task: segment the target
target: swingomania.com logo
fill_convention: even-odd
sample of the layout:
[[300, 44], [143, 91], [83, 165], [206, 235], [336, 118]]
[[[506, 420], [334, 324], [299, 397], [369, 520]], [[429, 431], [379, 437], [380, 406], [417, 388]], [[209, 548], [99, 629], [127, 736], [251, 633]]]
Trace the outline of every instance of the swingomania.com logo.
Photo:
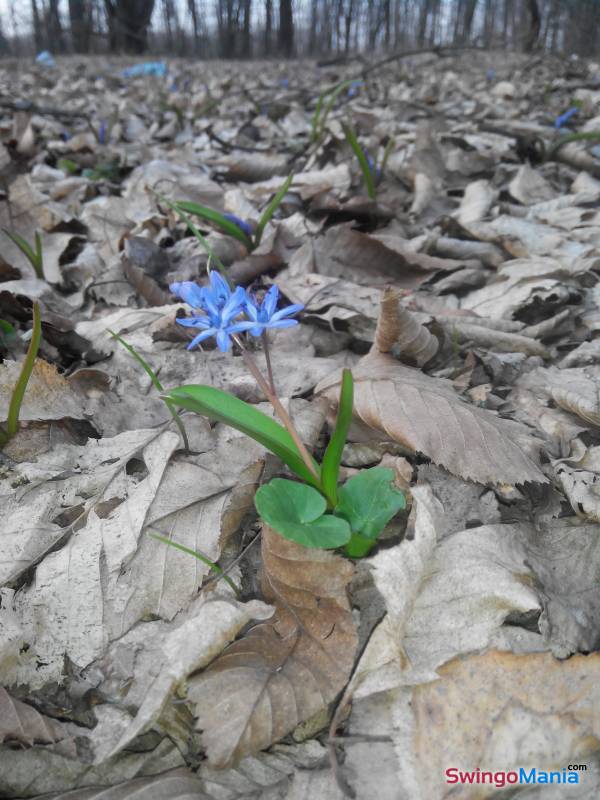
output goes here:
[[504, 771], [486, 771], [479, 768], [471, 771], [463, 771], [453, 767], [445, 769], [446, 784], [491, 784], [498, 788], [508, 785], [521, 784], [539, 785], [544, 784], [580, 784], [580, 773], [587, 771], [587, 764], [571, 764], [559, 770], [548, 771], [535, 768], [520, 768], [516, 770]]

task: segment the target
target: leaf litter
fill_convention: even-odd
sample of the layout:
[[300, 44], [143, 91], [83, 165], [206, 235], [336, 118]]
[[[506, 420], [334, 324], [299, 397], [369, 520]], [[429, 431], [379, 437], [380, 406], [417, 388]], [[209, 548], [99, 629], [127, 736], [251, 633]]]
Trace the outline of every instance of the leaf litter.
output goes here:
[[[44, 255], [44, 280], [10, 239], [4, 238], [0, 274], [0, 422], [4, 422], [27, 343], [33, 301], [42, 309], [42, 344], [22, 407], [20, 431], [1, 451], [2, 547], [0, 567], [0, 797], [128, 798], [371, 797], [491, 797], [497, 787], [481, 784], [458, 793], [445, 780], [446, 768], [562, 770], [569, 763], [588, 763], [585, 790], [597, 795], [600, 575], [599, 303], [600, 163], [589, 141], [571, 142], [542, 164], [523, 157], [522, 137], [535, 133], [552, 153], [555, 117], [571, 104], [565, 64], [478, 53], [397, 60], [365, 75], [368, 89], [353, 100], [342, 92], [312, 143], [311, 122], [321, 83], [332, 85], [352, 76], [351, 65], [303, 66], [283, 88], [278, 65], [248, 65], [240, 79], [249, 98], [243, 118], [226, 69], [206, 64], [200, 81], [189, 62], [174, 62], [169, 69], [192, 88], [165, 101], [161, 79], [124, 80], [115, 61], [61, 62], [62, 79], [51, 91], [37, 87], [26, 67], [3, 75], [13, 94], [47, 108], [24, 119], [7, 107], [2, 131], [20, 130], [16, 151], [6, 150], [2, 225], [32, 242], [39, 231]], [[255, 252], [207, 224], [198, 223], [209, 246], [239, 283], [267, 288], [274, 276], [288, 301], [306, 306], [300, 327], [279, 333], [272, 360], [278, 388], [307, 445], [321, 450], [334, 415], [342, 367], [353, 368], [356, 412], [342, 462], [348, 476], [379, 463], [393, 468], [411, 506], [392, 521], [378, 550], [362, 564], [285, 541], [255, 519], [253, 493], [282, 467], [258, 445], [221, 426], [184, 414], [188, 450], [148, 375], [107, 330], [134, 346], [167, 388], [183, 383], [210, 383], [260, 407], [265, 398], [247, 378], [240, 360], [211, 349], [190, 353], [176, 318], [186, 311], [167, 290], [170, 282], [203, 279], [210, 257], [162, 198], [199, 203], [254, 224], [291, 171], [290, 187]], [[113, 120], [105, 145], [73, 117], [66, 138], [47, 101], [69, 105], [69, 80], [77, 78], [82, 96]], [[368, 198], [343, 126], [350, 121], [367, 152], [376, 153], [395, 139], [375, 200]], [[150, 537], [153, 532], [200, 553], [203, 563]], [[584, 113], [586, 131], [600, 130], [590, 106]], [[539, 96], [516, 91], [525, 81], [540, 87]], [[579, 79], [584, 86], [595, 66], [582, 63]], [[209, 563], [226, 570], [234, 590]], [[493, 59], [496, 79], [485, 78]]]

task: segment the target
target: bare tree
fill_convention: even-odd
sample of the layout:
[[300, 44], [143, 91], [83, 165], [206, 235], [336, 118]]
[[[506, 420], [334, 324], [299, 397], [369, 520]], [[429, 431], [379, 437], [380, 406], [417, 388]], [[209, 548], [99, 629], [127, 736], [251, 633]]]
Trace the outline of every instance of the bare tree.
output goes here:
[[[36, 0], [31, 0], [34, 39], [36, 52], [40, 52], [44, 47], [44, 42], [41, 21], [39, 12]], [[11, 14], [14, 13], [13, 3], [11, 1]]]
[[109, 43], [111, 52], [120, 51], [135, 54], [143, 53], [147, 45], [147, 31], [154, 8], [154, 0], [104, 0], [106, 17], [109, 31]]
[[280, 0], [279, 9], [279, 48], [280, 54], [286, 57], [292, 56], [294, 52], [294, 26], [293, 19], [292, 0]]
[[530, 19], [529, 30], [524, 44], [526, 52], [529, 52], [533, 50], [537, 42], [540, 32], [541, 20], [539, 8], [537, 0], [527, 0], [527, 7]]
[[[83, 53], [88, 53], [90, 50], [90, 46], [93, 29], [93, 3], [89, 0], [69, 0], [69, 16], [71, 36], [71, 45], [74, 52]], [[35, 6], [35, 0], [31, 3]]]

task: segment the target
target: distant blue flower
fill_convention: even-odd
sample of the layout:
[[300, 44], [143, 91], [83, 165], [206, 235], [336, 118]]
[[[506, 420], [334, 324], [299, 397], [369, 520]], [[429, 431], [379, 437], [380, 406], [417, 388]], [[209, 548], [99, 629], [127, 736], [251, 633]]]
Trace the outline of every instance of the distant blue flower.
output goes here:
[[495, 69], [491, 68], [490, 67], [487, 71], [486, 76], [487, 81], [489, 82], [493, 81], [496, 75]]
[[106, 144], [107, 138], [107, 134], [108, 130], [106, 122], [102, 120], [99, 127], [98, 134], [98, 140], [101, 145]]
[[374, 161], [369, 154], [364, 151], [370, 171], [374, 178], [376, 183], [379, 183], [382, 177], [381, 167], [375, 165]]
[[253, 327], [253, 322], [236, 320], [245, 309], [246, 291], [241, 287], [236, 287], [232, 292], [224, 279], [216, 271], [210, 271], [210, 287], [202, 288], [192, 282], [172, 283], [169, 289], [193, 308], [204, 310], [204, 315], [181, 319], [176, 319], [179, 325], [198, 328], [202, 330], [186, 348], [191, 350], [206, 339], [214, 336], [221, 351], [226, 353], [231, 344], [230, 335], [248, 330]]
[[70, 133], [68, 131], [64, 131], [60, 134], [64, 142], [68, 141], [72, 138]]
[[224, 213], [223, 216], [229, 221], [238, 226], [248, 238], [252, 238], [252, 230], [249, 224], [245, 221], [233, 214], [229, 213]]
[[572, 107], [555, 119], [555, 129], [559, 129], [565, 125], [574, 115], [578, 113], [579, 109], [578, 107]]
[[254, 336], [260, 336], [265, 328], [280, 328], [289, 327], [298, 324], [297, 320], [288, 318], [304, 309], [304, 305], [294, 304], [277, 311], [276, 308], [279, 297], [279, 290], [277, 286], [271, 286], [260, 305], [253, 296], [246, 294], [244, 309], [247, 317], [252, 321], [248, 330]]
[[283, 78], [282, 80], [281, 78], [280, 85], [284, 88], [288, 88], [289, 86], [289, 79], [287, 78]]
[[360, 89], [364, 83], [359, 80], [355, 80], [349, 85], [347, 92], [347, 97], [351, 98], [359, 94]]

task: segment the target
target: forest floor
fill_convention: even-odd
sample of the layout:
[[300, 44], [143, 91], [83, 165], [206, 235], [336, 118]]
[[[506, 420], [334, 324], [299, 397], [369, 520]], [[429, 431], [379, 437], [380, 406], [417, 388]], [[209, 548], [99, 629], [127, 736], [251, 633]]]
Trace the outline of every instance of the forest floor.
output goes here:
[[[0, 450], [0, 797], [122, 800], [372, 798], [383, 800], [491, 797], [510, 773], [556, 770], [574, 799], [600, 797], [600, 141], [570, 134], [600, 132], [600, 64], [468, 51], [400, 59], [370, 70], [358, 60], [339, 65], [170, 61], [167, 75], [123, 76], [124, 60], [65, 59], [52, 69], [21, 62], [0, 65], [1, 227], [43, 245], [42, 277], [10, 237], [0, 233], [0, 424], [4, 422], [32, 332], [33, 303], [41, 309], [41, 344], [21, 409], [19, 430]], [[355, 374], [355, 422], [342, 459], [346, 476], [381, 463], [392, 468], [408, 502], [369, 557], [361, 561], [292, 544], [260, 525], [252, 502], [257, 486], [283, 469], [261, 446], [232, 429], [184, 411], [188, 450], [155, 385], [115, 332], [149, 363], [164, 388], [208, 383], [269, 411], [236, 349], [223, 354], [210, 343], [188, 352], [189, 330], [175, 323], [191, 310], [168, 291], [172, 281], [206, 281], [207, 250], [168, 202], [191, 201], [238, 216], [255, 228], [263, 210], [292, 171], [292, 183], [254, 251], [195, 216], [194, 221], [233, 280], [260, 294], [275, 280], [285, 301], [304, 305], [299, 326], [269, 333], [276, 387], [308, 446], [322, 454], [334, 414], [342, 366]], [[348, 122], [383, 173], [371, 198], [343, 128]], [[511, 786], [511, 797], [563, 800], [563, 784]], [[150, 536], [155, 532], [217, 563], [224, 573]], [[496, 774], [464, 786], [457, 772], [479, 769]], [[347, 82], [325, 98], [314, 125], [319, 94]]]

